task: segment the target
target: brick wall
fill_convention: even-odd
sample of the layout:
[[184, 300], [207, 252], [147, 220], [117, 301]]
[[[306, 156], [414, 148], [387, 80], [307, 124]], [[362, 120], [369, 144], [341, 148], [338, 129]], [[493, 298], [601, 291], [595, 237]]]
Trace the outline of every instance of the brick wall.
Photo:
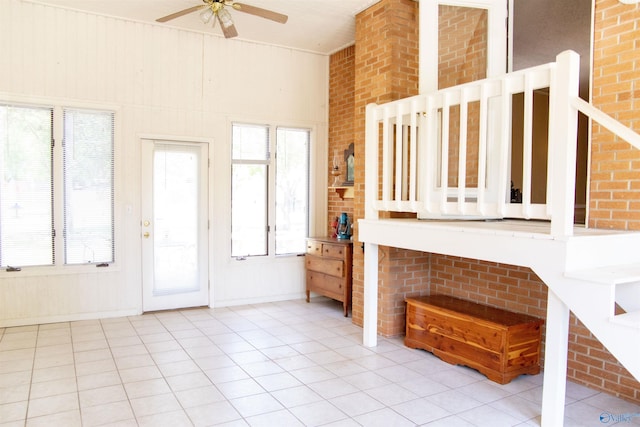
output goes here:
[[528, 268], [482, 261], [478, 260], [432, 254], [431, 262], [431, 294], [444, 294], [516, 312], [530, 315], [540, 318], [546, 317], [546, 303], [547, 289], [545, 284]]
[[[340, 181], [346, 180], [346, 166], [344, 162], [344, 152], [354, 140], [354, 108], [355, 68], [355, 46], [350, 46], [331, 55], [329, 64], [330, 70], [329, 101], [329, 168], [333, 167], [334, 158], [337, 157], [341, 174]], [[353, 199], [344, 199], [337, 192], [330, 189], [328, 195], [328, 214], [327, 235], [331, 236], [333, 232], [332, 221], [344, 211], [353, 219]], [[329, 170], [329, 177], [328, 186], [332, 186], [334, 178]]]
[[[638, 53], [640, 49], [640, 5], [625, 5], [616, 0], [596, 0], [595, 16], [592, 103], [624, 124], [640, 132], [640, 65]], [[607, 131], [596, 125], [593, 129], [592, 138], [590, 194], [589, 209], [589, 223], [590, 227], [632, 230], [640, 230], [640, 150], [634, 149], [624, 141], [615, 138]]]
[[403, 335], [405, 333], [406, 307], [405, 298], [429, 294], [429, 260], [430, 254], [389, 247], [380, 247], [379, 296], [378, 329], [380, 334], [387, 336]]

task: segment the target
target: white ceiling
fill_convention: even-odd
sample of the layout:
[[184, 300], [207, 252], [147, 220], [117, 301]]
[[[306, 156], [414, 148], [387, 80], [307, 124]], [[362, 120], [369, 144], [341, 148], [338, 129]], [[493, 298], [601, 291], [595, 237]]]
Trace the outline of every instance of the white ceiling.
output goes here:
[[[287, 47], [324, 54], [329, 54], [355, 43], [355, 15], [380, 0], [241, 0], [239, 2], [288, 15], [289, 19], [285, 25], [234, 10], [230, 10], [240, 39]], [[214, 28], [201, 22], [198, 11], [163, 24], [155, 23], [156, 19], [202, 3], [202, 0], [25, 0], [99, 14], [202, 32], [210, 33], [223, 37], [218, 24]]]

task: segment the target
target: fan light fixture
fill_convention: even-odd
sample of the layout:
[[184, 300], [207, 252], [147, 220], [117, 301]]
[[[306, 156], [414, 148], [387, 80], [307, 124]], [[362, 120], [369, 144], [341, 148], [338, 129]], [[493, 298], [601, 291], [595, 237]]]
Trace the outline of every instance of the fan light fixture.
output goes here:
[[[214, 16], [214, 12], [211, 8], [207, 8], [200, 13], [200, 18], [204, 24], [208, 24], [213, 16]], [[214, 19], [214, 23], [215, 25], [215, 21]]]
[[202, 0], [203, 4], [193, 6], [183, 10], [178, 11], [166, 16], [156, 19], [156, 21], [163, 23], [193, 12], [200, 11], [199, 15], [200, 19], [204, 24], [208, 24], [213, 18], [213, 25], [215, 26], [216, 19], [220, 22], [222, 31], [225, 38], [232, 38], [238, 35], [231, 15], [225, 6], [230, 7], [237, 11], [267, 19], [279, 23], [283, 24], [287, 22], [288, 17], [280, 13], [265, 9], [245, 4], [237, 3], [233, 0]]
[[220, 20], [221, 25], [226, 28], [233, 26], [233, 23], [231, 15], [225, 8], [221, 7], [218, 11], [217, 14]]
[[[204, 10], [200, 14], [200, 18], [204, 24], [208, 24], [213, 17], [213, 25], [215, 26], [216, 18], [215, 20], [216, 15], [220, 21], [221, 25], [225, 28], [229, 28], [233, 25], [233, 21], [231, 15], [225, 8], [225, 3], [222, 1], [214, 1], [210, 2], [206, 1], [207, 5]], [[233, 4], [230, 5], [233, 7]]]

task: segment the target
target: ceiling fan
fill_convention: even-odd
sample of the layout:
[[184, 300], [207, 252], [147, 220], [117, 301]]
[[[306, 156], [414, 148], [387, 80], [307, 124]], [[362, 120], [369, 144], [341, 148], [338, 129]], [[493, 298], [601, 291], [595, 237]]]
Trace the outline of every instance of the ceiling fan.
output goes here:
[[193, 12], [201, 10], [200, 19], [206, 24], [213, 20], [213, 25], [215, 25], [216, 20], [219, 21], [221, 28], [225, 38], [229, 38], [236, 37], [238, 34], [233, 22], [231, 15], [226, 8], [227, 6], [239, 11], [271, 20], [283, 24], [287, 22], [288, 16], [269, 10], [249, 5], [236, 2], [232, 0], [202, 0], [204, 4], [191, 7], [160, 18], [156, 19], [157, 22], [163, 23]]

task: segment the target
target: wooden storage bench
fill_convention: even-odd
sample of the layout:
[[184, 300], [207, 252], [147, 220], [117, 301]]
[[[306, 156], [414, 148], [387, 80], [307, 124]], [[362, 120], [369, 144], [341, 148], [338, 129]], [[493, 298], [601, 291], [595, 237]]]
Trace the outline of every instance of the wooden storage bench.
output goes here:
[[511, 312], [443, 295], [434, 295], [407, 299], [405, 346], [427, 350], [448, 363], [464, 365], [475, 369], [484, 374], [491, 380], [501, 384], [507, 384], [514, 378], [522, 374], [539, 374], [540, 368], [541, 327], [543, 323], [541, 319]]

